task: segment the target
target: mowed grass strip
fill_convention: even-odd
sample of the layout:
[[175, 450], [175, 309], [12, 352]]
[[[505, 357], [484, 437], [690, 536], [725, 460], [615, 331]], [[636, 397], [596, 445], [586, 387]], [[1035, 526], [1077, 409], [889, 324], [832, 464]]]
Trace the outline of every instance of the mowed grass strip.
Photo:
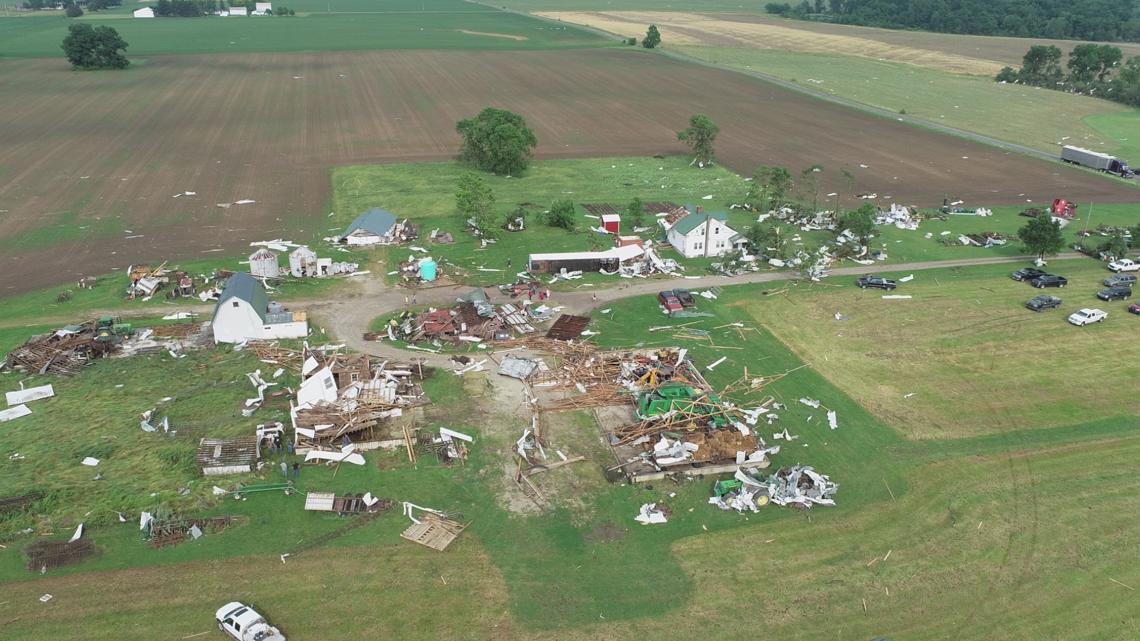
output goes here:
[[877, 60], [852, 56], [722, 47], [684, 46], [681, 51], [696, 58], [746, 71], [760, 72], [796, 82], [812, 89], [924, 120], [1059, 154], [1061, 144], [1072, 144], [1110, 153], [1123, 153], [1128, 149], [1126, 127], [1097, 126], [1101, 118], [1115, 118], [1140, 112], [1108, 101], [1032, 87], [996, 84], [991, 77], [958, 74], [885, 60]]
[[[851, 278], [835, 278], [789, 289], [786, 295], [767, 297], [748, 303], [748, 312], [832, 382], [909, 439], [957, 438], [1034, 428], [1053, 427], [1137, 413], [1140, 401], [1122, 390], [1140, 373], [1134, 337], [1140, 317], [1127, 313], [1128, 302], [1105, 303], [1093, 297], [1109, 272], [1091, 259], [1052, 261], [1047, 269], [1070, 278], [1064, 289], [1039, 290], [1011, 280], [1008, 274], [1019, 265], [977, 267], [917, 272], [914, 281], [902, 284], [894, 293], [914, 296], [909, 300], [883, 300], [879, 290], [857, 290]], [[1069, 313], [1088, 306], [1109, 311], [1108, 321], [1091, 327], [1074, 327], [1065, 321]], [[1037, 313], [1024, 309], [1025, 301], [1041, 292], [1056, 295], [1065, 301], [1060, 308]], [[844, 314], [848, 320], [835, 320], [835, 314]]]

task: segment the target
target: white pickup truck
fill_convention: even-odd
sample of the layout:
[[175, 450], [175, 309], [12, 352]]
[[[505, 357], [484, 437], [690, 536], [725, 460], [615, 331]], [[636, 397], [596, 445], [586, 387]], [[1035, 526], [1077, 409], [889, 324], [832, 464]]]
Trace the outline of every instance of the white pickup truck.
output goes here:
[[1068, 322], [1074, 325], [1081, 326], [1104, 321], [1107, 316], [1107, 312], [1099, 309], [1094, 309], [1084, 308], [1075, 312], [1068, 317]]
[[219, 629], [237, 641], [287, 641], [277, 628], [272, 626], [258, 613], [251, 607], [239, 602], [231, 602], [216, 611], [216, 619]]
[[1140, 271], [1140, 264], [1130, 259], [1119, 259], [1109, 263], [1108, 267], [1111, 271], [1119, 273], [1124, 272]]

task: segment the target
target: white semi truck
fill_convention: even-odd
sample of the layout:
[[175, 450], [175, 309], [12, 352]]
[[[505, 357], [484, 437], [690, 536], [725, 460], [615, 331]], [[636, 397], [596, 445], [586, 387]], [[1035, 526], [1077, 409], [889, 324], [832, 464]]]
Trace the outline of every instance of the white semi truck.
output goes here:
[[1061, 157], [1062, 161], [1082, 166], [1127, 178], [1134, 177], [1134, 172], [1129, 167], [1126, 162], [1111, 155], [1065, 144], [1062, 148]]

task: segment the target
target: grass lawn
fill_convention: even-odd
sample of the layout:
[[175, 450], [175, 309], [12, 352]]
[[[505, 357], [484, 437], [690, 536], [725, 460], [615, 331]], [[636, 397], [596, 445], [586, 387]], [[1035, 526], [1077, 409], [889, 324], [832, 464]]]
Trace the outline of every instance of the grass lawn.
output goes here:
[[[883, 301], [879, 292], [857, 290], [847, 278], [829, 279], [819, 286], [794, 288], [785, 295], [767, 297], [748, 304], [749, 314], [769, 328], [805, 360], [879, 418], [911, 439], [951, 438], [1034, 428], [1061, 426], [1135, 414], [1140, 404], [1132, 395], [1120, 393], [1120, 385], [1140, 375], [1139, 352], [1132, 348], [1139, 318], [1126, 312], [1127, 302], [1106, 303], [1093, 297], [1109, 272], [1093, 260], [1052, 261], [1049, 268], [1071, 279], [1067, 288], [1047, 291], [1065, 300], [1061, 308], [1036, 314], [1023, 308], [1024, 302], [1041, 291], [1009, 279], [1010, 265], [919, 272], [913, 282], [902, 284], [897, 292], [912, 295], [913, 300]], [[1105, 323], [1085, 328], [1073, 327], [1064, 320], [1068, 314], [1082, 307], [1097, 307], [1110, 312]], [[835, 313], [847, 314], [849, 320], [835, 321]]]
[[1140, 108], [1126, 111], [1093, 115], [1085, 117], [1085, 123], [1097, 131], [1104, 137], [1120, 145], [1114, 153], [1129, 162], [1133, 167], [1140, 166]]
[[[421, 49], [531, 50], [570, 47], [609, 46], [609, 40], [575, 27], [556, 25], [528, 17], [454, 0], [433, 1], [431, 9], [420, 11], [421, 3], [397, 2], [391, 9], [376, 12], [320, 13], [290, 17], [229, 17], [133, 19], [129, 14], [90, 14], [78, 20], [89, 24], [113, 26], [129, 44], [128, 53], [131, 57], [171, 54], [239, 52], [275, 52]], [[72, 20], [59, 15], [0, 18], [0, 57], [60, 57], [59, 47]]]
[[736, 48], [685, 46], [677, 49], [696, 58], [744, 70], [761, 72], [802, 84], [807, 87], [906, 115], [1059, 154], [1061, 141], [1109, 153], [1124, 153], [1140, 144], [1140, 135], [1134, 134], [1128, 143], [1129, 131], [1135, 131], [1138, 110], [1107, 101], [1031, 87], [998, 84], [988, 77], [957, 74], [904, 64], [847, 56]]
[[[787, 638], [944, 638], [949, 625], [965, 638], [1056, 638], [1067, 635], [1082, 603], [1094, 603], [1106, 615], [1088, 619], [1074, 639], [1133, 637], [1130, 592], [1109, 579], [1135, 586], [1140, 575], [1126, 557], [1140, 540], [1129, 522], [1138, 486], [1127, 465], [1140, 450], [1132, 419], [1103, 422], [1092, 429], [1033, 429], [954, 441], [906, 442], [812, 368], [798, 369], [764, 390], [788, 404], [776, 426], [801, 437], [775, 456], [775, 464], [809, 463], [841, 483], [837, 507], [804, 513], [772, 507], [746, 517], [707, 506], [709, 481], [636, 487], [600, 484], [591, 421], [568, 415], [553, 434], [593, 457], [572, 469], [571, 491], [554, 511], [528, 517], [505, 510], [499, 496], [516, 426], [497, 410], [478, 382], [444, 375], [429, 379], [427, 425], [445, 424], [477, 435], [468, 465], [449, 469], [423, 458], [417, 471], [399, 453], [369, 452], [366, 467], [306, 468], [297, 484], [311, 490], [365, 491], [461, 512], [472, 525], [449, 551], [439, 554], [397, 539], [407, 522], [396, 512], [335, 541], [281, 562], [278, 555], [345, 523], [336, 517], [302, 512], [300, 498], [269, 493], [220, 504], [208, 512], [246, 515], [250, 521], [227, 532], [158, 552], [145, 547], [130, 524], [91, 529], [102, 555], [84, 565], [32, 578], [18, 560], [19, 538], [0, 551], [0, 607], [7, 639], [151, 639], [157, 631], [180, 637], [209, 630], [214, 605], [233, 598], [251, 599], [293, 638], [344, 638], [383, 631], [407, 639], [506, 639], [751, 638], [738, 621], [760, 619], [771, 633]], [[686, 340], [698, 365], [726, 355], [729, 359], [707, 375], [716, 387], [741, 377], [782, 373], [803, 364], [758, 322], [756, 308], [777, 299], [759, 297], [759, 287], [736, 287], [701, 308], [714, 314], [695, 325], [709, 329], [714, 346]], [[677, 339], [645, 331], [644, 317], [656, 316], [653, 296], [621, 300], [598, 322], [598, 342], [613, 346], [677, 343]], [[148, 438], [122, 409], [93, 404], [39, 428], [55, 437], [81, 419], [100, 422], [123, 452]], [[639, 504], [661, 501], [675, 509], [667, 526], [641, 527], [631, 521]], [[821, 412], [796, 403], [799, 397], [816, 398], [839, 414], [839, 430], [827, 430]], [[44, 483], [66, 467], [60, 456], [42, 459]], [[1073, 368], [1064, 359], [1049, 359], [1039, 368], [1063, 376]], [[93, 368], [74, 383], [94, 387], [105, 376]], [[453, 601], [456, 609], [441, 621], [435, 604]], [[228, 404], [211, 401], [203, 409], [223, 417]], [[621, 534], [601, 541], [593, 534], [605, 526]], [[169, 392], [144, 387], [139, 399]], [[57, 597], [47, 606], [36, 601], [45, 591]], [[714, 328], [739, 321], [748, 329]], [[235, 360], [234, 374], [248, 369]], [[213, 560], [237, 557], [231, 565]]]
[[[579, 226], [575, 232], [544, 226], [532, 214], [526, 231], [514, 233], [504, 231], [498, 242], [483, 250], [455, 211], [455, 184], [467, 167], [454, 163], [436, 163], [345, 167], [333, 171], [333, 207], [337, 220], [346, 224], [361, 212], [372, 207], [381, 207], [423, 226], [420, 244], [445, 263], [444, 273], [453, 277], [458, 266], [464, 282], [481, 286], [513, 281], [514, 273], [525, 269], [531, 252], [583, 251], [609, 248], [613, 237], [590, 231], [589, 227], [601, 225], [599, 220], [587, 218], [581, 203], [609, 203], [624, 207], [634, 196], [646, 201], [670, 201], [680, 204], [703, 205], [710, 211], [727, 211], [727, 205], [744, 195], [745, 184], [742, 178], [724, 168], [694, 169], [682, 158], [608, 158], [604, 159], [535, 161], [523, 177], [498, 177], [482, 174], [495, 193], [497, 215], [504, 217], [521, 203], [533, 203], [540, 212], [556, 200], [568, 199], [578, 204]], [[456, 242], [450, 245], [432, 245], [425, 236], [434, 228], [451, 232]], [[747, 213], [731, 211], [728, 223], [739, 231], [754, 218]], [[391, 259], [404, 260], [409, 252], [405, 247], [385, 250]], [[573, 284], [616, 281], [596, 274]], [[691, 268], [699, 270], [706, 262], [692, 261]], [[504, 270], [500, 272], [479, 272], [479, 268]], [[655, 232], [646, 232], [645, 238], [655, 237]], [[653, 220], [645, 218], [645, 226], [650, 226]], [[667, 252], [663, 256], [678, 257], [675, 253]]]

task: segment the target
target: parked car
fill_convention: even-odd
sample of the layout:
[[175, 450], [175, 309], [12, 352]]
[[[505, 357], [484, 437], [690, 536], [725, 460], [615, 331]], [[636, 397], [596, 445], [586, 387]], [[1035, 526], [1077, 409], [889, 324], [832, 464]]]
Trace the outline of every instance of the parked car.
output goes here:
[[675, 294], [673, 290], [667, 290], [659, 292], [658, 301], [660, 304], [668, 314], [672, 314], [683, 309], [683, 305]]
[[1049, 295], [1038, 295], [1026, 302], [1025, 306], [1029, 309], [1036, 312], [1040, 312], [1044, 310], [1058, 307], [1062, 304], [1062, 300], [1057, 297]]
[[856, 282], [857, 286], [864, 289], [869, 288], [875, 288], [885, 290], [893, 290], [897, 288], [897, 281], [876, 276], [866, 275], [859, 278]]
[[688, 289], [674, 289], [673, 292], [683, 307], [694, 307], [696, 303], [692, 294]]
[[1010, 276], [1013, 280], [1018, 281], [1027, 282], [1046, 274], [1044, 270], [1028, 267], [1014, 271]]
[[216, 611], [216, 619], [219, 629], [237, 641], [287, 641], [277, 628], [272, 626], [250, 606], [235, 601], [229, 603]]
[[1104, 301], [1124, 300], [1131, 297], [1132, 293], [1132, 288], [1125, 286], [1118, 286], [1116, 287], [1110, 287], [1102, 290], [1096, 294], [1097, 298]]
[[1115, 272], [1127, 272], [1140, 271], [1140, 264], [1130, 259], [1119, 259], [1108, 263], [1108, 269]]
[[1085, 308], [1071, 314], [1068, 318], [1068, 322], [1077, 326], [1081, 326], [1104, 321], [1107, 316], [1107, 312], [1099, 309], [1093, 309]]
[[1030, 283], [1037, 288], [1056, 287], [1061, 288], [1065, 287], [1067, 283], [1067, 278], [1061, 276], [1050, 274], [1044, 274], [1033, 279]]
[[1140, 303], [1134, 303], [1128, 307], [1128, 312], [1135, 314], [1140, 315]]
[[1133, 274], [1118, 273], [1108, 277], [1102, 281], [1105, 287], [1114, 287], [1123, 286], [1132, 287], [1137, 281], [1137, 276]]

